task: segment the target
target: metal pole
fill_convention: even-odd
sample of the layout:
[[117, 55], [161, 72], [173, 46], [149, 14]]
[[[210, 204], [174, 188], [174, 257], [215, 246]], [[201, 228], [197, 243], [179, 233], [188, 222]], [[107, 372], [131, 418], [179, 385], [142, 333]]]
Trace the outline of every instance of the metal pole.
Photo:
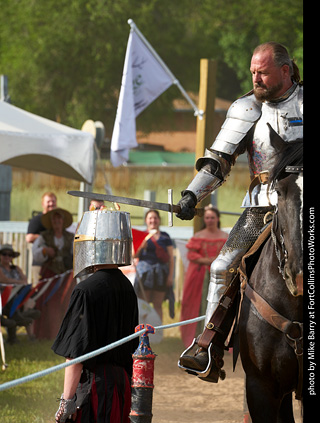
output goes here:
[[9, 102], [8, 85], [8, 77], [5, 75], [0, 75], [0, 100], [3, 101]]

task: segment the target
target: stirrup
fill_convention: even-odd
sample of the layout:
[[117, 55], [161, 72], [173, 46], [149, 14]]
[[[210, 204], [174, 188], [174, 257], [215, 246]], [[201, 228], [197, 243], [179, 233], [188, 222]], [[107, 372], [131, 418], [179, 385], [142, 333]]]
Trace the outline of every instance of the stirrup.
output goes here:
[[[202, 380], [215, 383], [218, 382], [218, 379], [224, 380], [226, 376], [226, 374], [225, 370], [221, 369], [217, 369], [215, 373], [219, 376], [217, 378], [212, 376], [211, 372], [212, 374], [213, 370], [212, 367], [214, 363], [213, 362], [212, 356], [211, 354], [212, 344], [211, 342], [207, 350], [208, 354], [208, 359], [209, 359], [207, 367], [202, 371], [184, 366], [181, 363], [179, 358], [178, 365], [178, 367], [185, 371], [189, 374], [194, 375], [198, 377]], [[180, 358], [193, 348], [197, 340], [195, 337], [191, 345], [181, 354]]]
[[178, 362], [178, 367], [190, 374], [197, 375], [195, 376], [202, 377], [207, 377], [210, 373], [212, 365], [211, 349], [212, 345], [211, 343], [209, 346], [208, 351], [208, 355], [209, 361], [207, 367], [202, 371], [187, 367], [183, 366], [180, 362], [180, 358], [184, 355], [190, 350], [192, 349], [196, 342], [197, 338], [194, 338], [193, 342], [192, 343], [181, 355]]

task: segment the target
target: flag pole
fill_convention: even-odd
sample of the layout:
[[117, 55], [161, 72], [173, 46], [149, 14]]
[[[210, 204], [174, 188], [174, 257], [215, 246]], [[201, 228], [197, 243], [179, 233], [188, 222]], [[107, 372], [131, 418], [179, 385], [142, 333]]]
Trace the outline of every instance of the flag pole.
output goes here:
[[140, 31], [132, 19], [129, 19], [128, 22], [131, 28], [131, 30], [136, 32], [137, 34], [147, 47], [155, 58], [161, 65], [170, 77], [172, 79], [172, 83], [177, 86], [183, 95], [192, 107], [194, 110], [194, 116], [198, 116], [200, 120], [202, 119], [204, 112], [197, 107], [188, 94], [182, 86], [179, 81], [170, 70], [148, 41]]

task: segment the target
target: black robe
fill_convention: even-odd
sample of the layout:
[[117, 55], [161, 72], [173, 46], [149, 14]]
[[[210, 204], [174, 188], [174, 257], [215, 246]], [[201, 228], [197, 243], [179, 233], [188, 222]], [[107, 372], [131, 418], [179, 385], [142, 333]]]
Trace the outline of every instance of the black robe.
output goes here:
[[[104, 269], [96, 272], [87, 279], [79, 283], [74, 289], [71, 296], [69, 306], [52, 348], [55, 353], [66, 358], [75, 358], [119, 340], [134, 333], [136, 325], [138, 325], [138, 308], [136, 295], [130, 281], [119, 269]], [[83, 362], [84, 368], [93, 371], [95, 366], [106, 363], [124, 367], [131, 377], [132, 371], [132, 354], [138, 346], [139, 339], [136, 338], [118, 347]]]

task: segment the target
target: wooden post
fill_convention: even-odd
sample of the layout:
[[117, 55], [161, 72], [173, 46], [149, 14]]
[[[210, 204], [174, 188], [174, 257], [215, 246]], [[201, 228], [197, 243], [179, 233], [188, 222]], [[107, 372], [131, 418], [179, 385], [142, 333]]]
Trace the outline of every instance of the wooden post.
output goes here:
[[[205, 149], [211, 147], [213, 140], [213, 133], [214, 125], [213, 127], [215, 105], [216, 89], [216, 81], [217, 63], [215, 60], [201, 59], [200, 64], [200, 75], [199, 98], [199, 103], [198, 108], [204, 112], [202, 119], [197, 118], [196, 147], [196, 160], [204, 155]], [[194, 234], [201, 229], [203, 223], [203, 219], [196, 216], [193, 221]], [[210, 203], [210, 195], [199, 203], [198, 207], [203, 207]]]

